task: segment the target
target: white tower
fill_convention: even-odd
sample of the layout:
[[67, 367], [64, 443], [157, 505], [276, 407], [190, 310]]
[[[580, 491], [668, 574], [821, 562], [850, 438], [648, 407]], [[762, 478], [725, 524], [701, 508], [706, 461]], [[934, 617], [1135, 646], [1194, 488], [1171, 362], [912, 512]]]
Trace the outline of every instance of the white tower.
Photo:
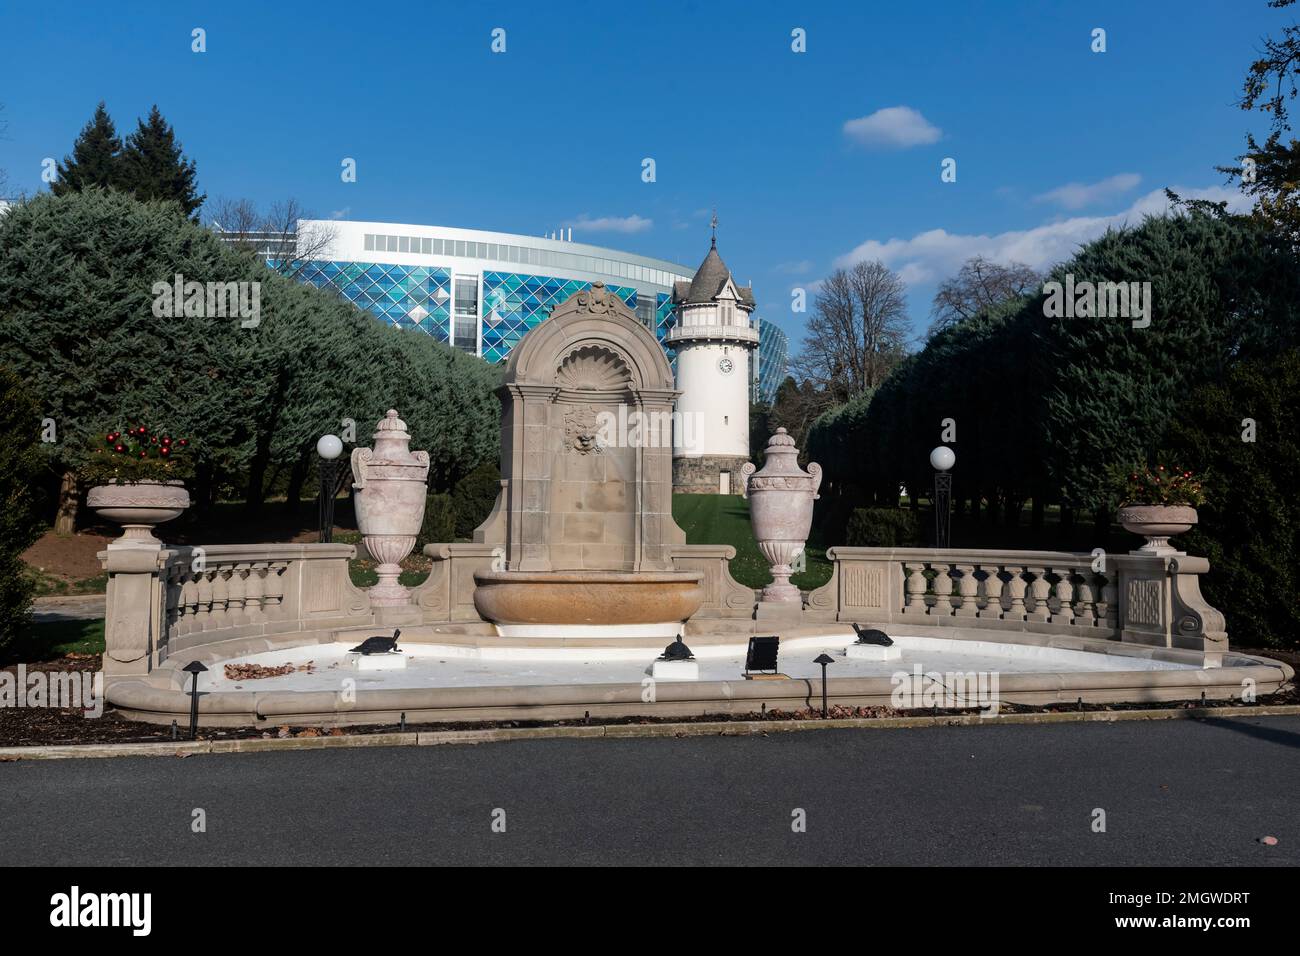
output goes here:
[[677, 320], [665, 339], [665, 345], [676, 349], [676, 386], [682, 393], [677, 400], [673, 455], [674, 491], [713, 494], [739, 493], [739, 468], [749, 460], [749, 415], [752, 353], [759, 345], [759, 333], [749, 320], [756, 305], [750, 288], [738, 286], [716, 249], [716, 214], [710, 250], [691, 282], [676, 282], [672, 299]]

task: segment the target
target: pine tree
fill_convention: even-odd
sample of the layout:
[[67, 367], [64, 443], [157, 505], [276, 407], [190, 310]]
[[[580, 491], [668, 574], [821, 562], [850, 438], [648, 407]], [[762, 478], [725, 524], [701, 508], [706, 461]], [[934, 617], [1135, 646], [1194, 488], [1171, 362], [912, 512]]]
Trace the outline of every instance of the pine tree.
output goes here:
[[172, 127], [165, 120], [155, 104], [146, 120], [139, 121], [137, 130], [128, 137], [122, 155], [120, 187], [142, 201], [157, 199], [178, 202], [187, 217], [192, 217], [206, 198], [206, 194], [199, 194], [195, 185], [196, 169], [194, 161], [185, 159]]
[[51, 186], [52, 193], [60, 196], [95, 186], [107, 188], [120, 185], [122, 142], [102, 100], [98, 105], [91, 119], [82, 130], [73, 146], [72, 153], [56, 166], [58, 178]]

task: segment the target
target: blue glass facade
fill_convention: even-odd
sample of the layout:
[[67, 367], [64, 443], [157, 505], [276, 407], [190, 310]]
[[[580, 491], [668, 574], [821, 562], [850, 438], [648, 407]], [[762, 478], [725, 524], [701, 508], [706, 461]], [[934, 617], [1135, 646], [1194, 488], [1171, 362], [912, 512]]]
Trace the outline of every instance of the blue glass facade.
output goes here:
[[[452, 299], [463, 292], [453, 285], [452, 269], [362, 262], [306, 262], [299, 279], [320, 288], [330, 288], [386, 323], [432, 336], [439, 341], [481, 354], [487, 362], [501, 362], [524, 334], [544, 320], [555, 306], [589, 284], [585, 281], [501, 271], [484, 271], [481, 280], [481, 304], [477, 293], [472, 304]], [[785, 375], [787, 343], [782, 330], [766, 322], [760, 324], [759, 398], [770, 402]], [[610, 285], [611, 289], [648, 324], [653, 321], [656, 336], [661, 342], [675, 321], [669, 293], [656, 292], [652, 310], [635, 287]], [[468, 316], [481, 317], [481, 342], [477, 341], [477, 331], [465, 333]], [[454, 312], [462, 331], [452, 338]], [[457, 274], [455, 284], [463, 284], [468, 277]], [[675, 364], [675, 355], [669, 350], [669, 360]], [[472, 305], [472, 312], [462, 311], [465, 305]]]
[[346, 262], [307, 262], [299, 276], [300, 280], [320, 288], [331, 287], [353, 303], [371, 312], [381, 320], [399, 327], [424, 332], [443, 342], [449, 342], [451, 310], [451, 273], [450, 269], [381, 264]]
[[780, 328], [769, 322], [760, 322], [760, 341], [758, 353], [759, 379], [756, 386], [757, 400], [769, 404], [774, 401], [778, 388], [786, 376], [788, 364], [788, 338]]
[[[585, 281], [564, 279], [504, 272], [489, 271], [483, 274], [483, 316], [482, 357], [491, 363], [505, 359], [512, 348], [526, 332], [548, 317], [553, 308], [590, 284]], [[638, 292], [634, 287], [610, 286], [611, 290], [621, 298], [632, 310], [636, 310]]]

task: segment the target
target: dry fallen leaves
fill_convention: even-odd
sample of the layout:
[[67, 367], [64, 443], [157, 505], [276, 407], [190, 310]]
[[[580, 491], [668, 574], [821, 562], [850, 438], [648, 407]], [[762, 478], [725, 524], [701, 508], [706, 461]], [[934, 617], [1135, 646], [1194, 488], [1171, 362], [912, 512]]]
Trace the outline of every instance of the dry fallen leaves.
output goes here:
[[314, 673], [315, 669], [314, 661], [309, 661], [300, 665], [286, 664], [270, 667], [251, 663], [235, 664], [225, 664], [224, 669], [225, 676], [228, 680], [237, 681], [258, 679], [282, 676], [297, 672]]

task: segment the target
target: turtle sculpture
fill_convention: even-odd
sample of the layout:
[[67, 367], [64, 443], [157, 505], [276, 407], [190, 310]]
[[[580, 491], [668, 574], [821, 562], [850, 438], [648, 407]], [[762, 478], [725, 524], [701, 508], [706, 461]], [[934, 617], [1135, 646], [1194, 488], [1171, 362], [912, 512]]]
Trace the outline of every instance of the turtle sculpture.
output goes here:
[[397, 641], [401, 630], [396, 628], [392, 637], [378, 636], [373, 636], [366, 639], [359, 645], [351, 649], [351, 652], [359, 653], [366, 656], [381, 653], [387, 653], [397, 651]]
[[853, 628], [858, 638], [857, 643], [862, 644], [870, 644], [888, 647], [893, 645], [893, 640], [883, 631], [876, 629], [865, 629], [856, 624], [852, 624]]

